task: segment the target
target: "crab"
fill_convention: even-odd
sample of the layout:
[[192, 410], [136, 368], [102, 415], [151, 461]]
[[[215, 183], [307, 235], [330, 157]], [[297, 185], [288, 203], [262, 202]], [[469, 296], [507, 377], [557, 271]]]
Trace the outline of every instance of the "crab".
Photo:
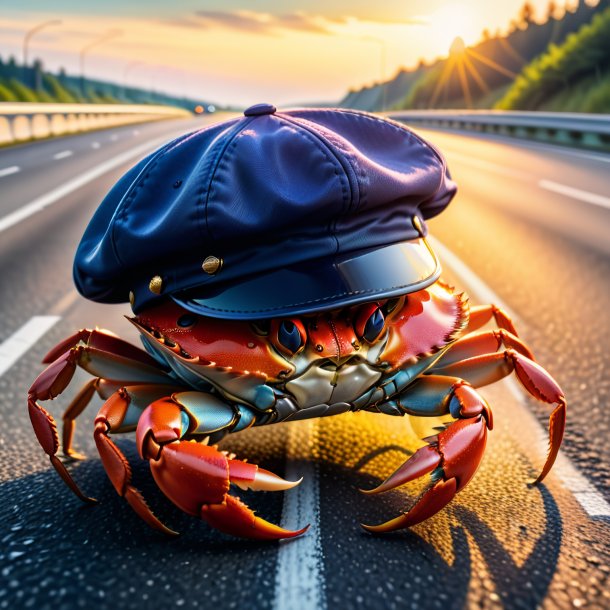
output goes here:
[[[549, 452], [536, 482], [542, 481], [553, 465], [562, 440], [566, 416], [566, 400], [557, 382], [535, 361], [527, 345], [519, 339], [509, 315], [493, 305], [470, 307], [466, 296], [440, 280], [424, 289], [398, 297], [311, 314], [252, 322], [196, 316], [168, 298], [129, 319], [140, 333], [146, 352], [104, 330], [82, 330], [58, 344], [43, 360], [49, 365], [33, 383], [28, 396], [29, 413], [37, 439], [66, 484], [84, 502], [96, 502], [81, 491], [58, 454], [59, 441], [55, 420], [38, 402], [55, 398], [68, 386], [77, 366], [92, 374], [63, 414], [63, 455], [70, 460], [82, 457], [72, 447], [75, 420], [96, 393], [105, 400], [95, 419], [94, 437], [103, 465], [114, 488], [150, 526], [168, 534], [176, 534], [155, 516], [132, 482], [130, 466], [111, 436], [135, 431], [138, 454], [150, 463], [151, 474], [164, 494], [182, 510], [231, 535], [257, 539], [278, 539], [299, 536], [308, 529], [287, 530], [262, 519], [230, 492], [230, 485], [257, 490], [288, 490], [301, 481], [289, 481], [220, 449], [214, 444], [225, 435], [257, 426], [363, 410], [389, 415], [451, 416], [446, 424], [379, 486], [364, 493], [384, 493], [430, 473], [430, 485], [409, 510], [380, 525], [362, 525], [369, 532], [388, 532], [416, 525], [443, 509], [476, 473], [484, 452], [487, 434], [493, 424], [491, 408], [476, 389], [513, 373], [532, 397], [553, 406], [549, 421]], [[479, 330], [494, 319], [495, 330]]]

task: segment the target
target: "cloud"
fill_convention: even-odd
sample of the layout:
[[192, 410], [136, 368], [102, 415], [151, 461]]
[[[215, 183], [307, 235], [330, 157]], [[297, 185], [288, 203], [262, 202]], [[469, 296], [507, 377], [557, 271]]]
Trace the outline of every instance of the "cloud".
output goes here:
[[345, 18], [331, 19], [316, 15], [310, 15], [300, 12], [281, 14], [275, 14], [245, 11], [197, 11], [196, 16], [206, 25], [212, 23], [229, 28], [262, 35], [276, 35], [283, 30], [293, 30], [326, 35], [330, 35], [334, 33], [330, 25], [346, 23]]
[[423, 26], [431, 24], [428, 17], [420, 16], [399, 20], [375, 19], [377, 20], [362, 19], [352, 16], [331, 17], [318, 14], [311, 14], [300, 12], [277, 14], [244, 10], [229, 11], [215, 10], [201, 10], [192, 14], [166, 19], [158, 19], [157, 22], [165, 25], [190, 29], [201, 29], [208, 30], [221, 28], [258, 35], [278, 37], [287, 32], [294, 31], [327, 36], [341, 34], [348, 32], [401, 27], [408, 26]]

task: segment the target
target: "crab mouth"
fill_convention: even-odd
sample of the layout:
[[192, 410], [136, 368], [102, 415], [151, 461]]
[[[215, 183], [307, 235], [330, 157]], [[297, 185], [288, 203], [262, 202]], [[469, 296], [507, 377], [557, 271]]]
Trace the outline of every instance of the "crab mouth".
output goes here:
[[351, 403], [377, 382], [383, 373], [372, 366], [364, 360], [356, 360], [352, 359], [338, 366], [330, 360], [324, 360], [318, 365], [309, 367], [304, 373], [297, 377], [292, 379], [285, 384], [286, 389], [293, 395], [301, 409], [312, 407], [322, 404]]

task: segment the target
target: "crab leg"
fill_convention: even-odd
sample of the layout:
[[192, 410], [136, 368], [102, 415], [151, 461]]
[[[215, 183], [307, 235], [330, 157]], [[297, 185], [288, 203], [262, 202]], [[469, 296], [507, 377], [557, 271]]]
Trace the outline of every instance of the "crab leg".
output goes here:
[[535, 483], [541, 482], [549, 472], [555, 460], [561, 444], [565, 427], [567, 404], [563, 392], [557, 383], [546, 370], [536, 363], [513, 349], [507, 349], [502, 352], [484, 354], [466, 359], [435, 370], [436, 374], [458, 376], [466, 380], [476, 387], [480, 387], [502, 379], [514, 371], [521, 384], [531, 396], [544, 403], [556, 405], [549, 418], [549, 451], [543, 468]]
[[398, 487], [432, 472], [433, 484], [419, 499], [409, 511], [392, 520], [376, 526], [362, 525], [368, 531], [382, 533], [413, 526], [435, 514], [447, 505], [460, 490], [464, 488], [474, 475], [481, 461], [485, 448], [487, 432], [493, 425], [490, 409], [484, 399], [467, 383], [459, 379], [432, 375], [418, 380], [409, 392], [409, 406], [400, 404], [404, 411], [414, 414], [450, 412], [457, 420], [434, 436], [427, 438], [428, 444], [421, 448], [378, 487], [363, 492], [369, 494], [381, 493]]
[[131, 468], [125, 456], [110, 438], [108, 434], [112, 432], [119, 432], [127, 414], [131, 401], [130, 396], [126, 389], [122, 388], [113, 394], [105, 403], [100, 410], [95, 420], [94, 438], [105, 470], [110, 480], [118, 494], [126, 499], [136, 513], [152, 527], [170, 535], [177, 535], [177, 533], [166, 526], [156, 517], [148, 506], [141, 494], [131, 483]]
[[493, 318], [498, 327], [507, 331], [516, 336], [518, 334], [510, 317], [503, 309], [499, 308], [492, 304], [487, 304], [470, 308], [468, 325], [465, 332], [471, 332], [480, 328], [490, 321]]
[[95, 349], [112, 354], [116, 354], [128, 359], [153, 366], [157, 366], [156, 361], [145, 351], [121, 339], [109, 330], [101, 329], [81, 329], [52, 348], [43, 359], [42, 363], [49, 364], [68, 351], [80, 344], [84, 344]]
[[152, 474], [159, 487], [168, 498], [186, 513], [200, 517], [219, 530], [232, 535], [257, 539], [278, 539], [295, 537], [305, 532], [308, 527], [295, 531], [287, 530], [259, 518], [242, 502], [228, 493], [231, 482], [254, 490], [286, 490], [300, 483], [287, 481], [253, 464], [230, 458], [215, 447], [183, 438], [202, 424], [194, 419], [180, 400], [181, 394], [194, 394], [189, 392], [176, 394], [175, 397], [157, 400], [144, 411], [137, 427], [137, 445], [141, 456], [150, 461]]
[[84, 410], [89, 403], [98, 388], [100, 380], [99, 378], [93, 378], [86, 382], [66, 409], [62, 417], [63, 426], [62, 427], [62, 443], [64, 456], [75, 460], [84, 459], [85, 456], [72, 450], [72, 444], [75, 428], [75, 420]]
[[41, 445], [50, 457], [52, 464], [71, 489], [84, 501], [93, 501], [81, 493], [64, 466], [56, 456], [58, 445], [56, 424], [52, 416], [36, 402], [38, 401], [51, 400], [63, 392], [70, 382], [78, 365], [98, 378], [86, 383], [70, 404], [64, 414], [64, 432], [63, 437], [64, 453], [69, 457], [77, 458], [82, 457], [72, 451], [71, 444], [74, 431], [74, 420], [86, 407], [96, 390], [100, 393], [103, 382], [100, 378], [112, 378], [122, 380], [121, 386], [130, 379], [135, 383], [167, 383], [167, 377], [160, 368], [156, 361], [145, 352], [120, 339], [108, 331], [83, 329], [61, 342], [45, 356], [44, 363], [51, 363], [38, 376], [30, 388], [28, 395], [28, 409], [34, 430]]
[[531, 360], [535, 360], [528, 346], [515, 335], [503, 329], [469, 333], [468, 334], [454, 342], [451, 346], [435, 364], [430, 370], [434, 372], [451, 364], [465, 360], [469, 358], [483, 354], [492, 353], [500, 349], [501, 347], [513, 349]]

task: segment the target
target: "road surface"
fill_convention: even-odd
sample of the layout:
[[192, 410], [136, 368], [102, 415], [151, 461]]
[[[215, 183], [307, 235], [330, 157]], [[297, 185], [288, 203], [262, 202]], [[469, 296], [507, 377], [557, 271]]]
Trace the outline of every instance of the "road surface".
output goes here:
[[[569, 420], [561, 459], [542, 486], [532, 489], [525, 484], [543, 463], [547, 409], [526, 398], [514, 382], [494, 384], [483, 392], [494, 409], [496, 423], [484, 461], [474, 480], [445, 511], [409, 532], [375, 538], [359, 529], [358, 522], [378, 523], [408, 508], [407, 492], [365, 498], [355, 488], [371, 486], [405, 459], [405, 449], [414, 448], [425, 423], [361, 413], [245, 431], [223, 441], [223, 446], [282, 475], [306, 476], [301, 486], [286, 493], [244, 493], [248, 502], [265, 518], [289, 526], [313, 524], [307, 535], [294, 541], [262, 544], [232, 539], [177, 511], [155, 488], [129, 437], [117, 441], [134, 466], [134, 479], [160, 517], [183, 534], [172, 541], [149, 529], [113, 491], [97, 457], [91, 433], [97, 402], [78, 420], [77, 445], [90, 458], [69, 467], [84, 490], [100, 499], [97, 507], [83, 507], [56, 475], [34, 437], [26, 411], [26, 390], [41, 368], [40, 358], [58, 341], [78, 328], [99, 325], [137, 342], [123, 306], [93, 305], [75, 294], [71, 278], [72, 256], [85, 226], [102, 197], [125, 170], [159, 142], [209, 122], [210, 118], [121, 128], [0, 150], [0, 541], [0, 608], [237, 608], [305, 610], [316, 608], [610, 608], [610, 497], [608, 391], [609, 284], [610, 157], [480, 136], [423, 132], [445, 152], [461, 191], [445, 213], [429, 223], [448, 280], [469, 292], [474, 304], [493, 298], [513, 311], [519, 330], [541, 362], [562, 383], [569, 401]], [[81, 374], [66, 393], [48, 407], [57, 418], [85, 375]]]

